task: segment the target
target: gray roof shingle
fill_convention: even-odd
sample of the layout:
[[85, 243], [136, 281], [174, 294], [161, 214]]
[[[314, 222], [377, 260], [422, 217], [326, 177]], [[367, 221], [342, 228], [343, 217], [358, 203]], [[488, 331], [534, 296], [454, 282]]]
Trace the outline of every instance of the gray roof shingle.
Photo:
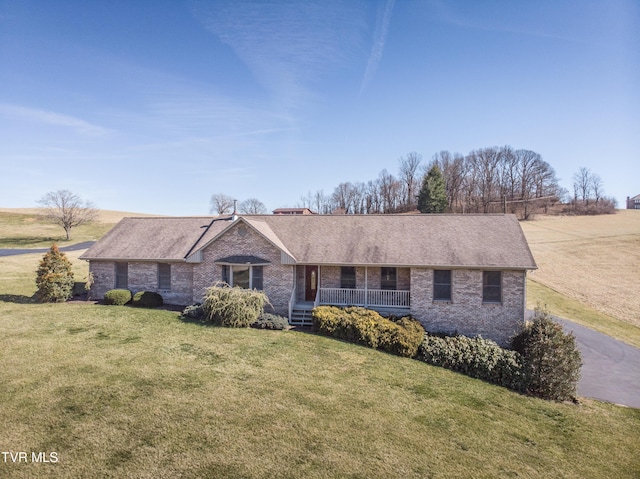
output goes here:
[[[299, 263], [403, 266], [535, 269], [536, 265], [518, 221], [514, 215], [247, 215], [240, 218]], [[216, 218], [212, 223], [212, 218], [129, 218], [122, 221], [101, 240], [83, 255], [82, 259], [154, 259], [179, 260], [200, 249], [207, 248], [232, 222], [228, 218]]]

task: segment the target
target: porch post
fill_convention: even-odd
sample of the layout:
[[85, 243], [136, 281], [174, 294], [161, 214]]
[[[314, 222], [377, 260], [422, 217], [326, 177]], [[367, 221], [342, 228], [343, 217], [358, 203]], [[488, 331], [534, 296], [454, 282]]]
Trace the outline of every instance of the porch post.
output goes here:
[[365, 307], [368, 307], [368, 268], [366, 265], [365, 268]]

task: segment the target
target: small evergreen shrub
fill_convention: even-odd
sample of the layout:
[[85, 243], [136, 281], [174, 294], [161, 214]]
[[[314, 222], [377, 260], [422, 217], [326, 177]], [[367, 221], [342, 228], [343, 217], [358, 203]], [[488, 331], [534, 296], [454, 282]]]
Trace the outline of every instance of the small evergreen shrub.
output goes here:
[[266, 304], [270, 304], [265, 293], [261, 291], [255, 290], [242, 289], [237, 287], [232, 288], [217, 284], [207, 289], [202, 306], [203, 306], [204, 316], [203, 322], [209, 323], [217, 326], [234, 327], [246, 327], [255, 322], [263, 311]]
[[58, 247], [54, 244], [41, 260], [37, 271], [36, 282], [37, 289], [36, 294], [40, 301], [45, 302], [62, 302], [66, 301], [71, 297], [74, 286], [74, 277], [71, 268], [71, 264], [64, 253], [59, 251]]
[[414, 357], [424, 336], [424, 330], [419, 322], [409, 317], [405, 317], [395, 321], [383, 317], [375, 311], [359, 307], [348, 307], [344, 309], [332, 306], [319, 306], [312, 311], [312, 317], [315, 331], [325, 335], [399, 355], [407, 357]]
[[279, 315], [268, 313], [263, 312], [255, 322], [251, 323], [250, 327], [260, 329], [279, 330], [283, 330], [288, 329], [289, 325], [287, 318]]
[[181, 314], [183, 318], [193, 319], [201, 321], [205, 318], [205, 313], [202, 304], [196, 303], [197, 304], [190, 305], [185, 308]]
[[524, 391], [526, 384], [524, 358], [517, 352], [502, 348], [493, 341], [477, 337], [431, 335], [427, 334], [420, 346], [418, 355], [420, 359], [430, 364], [447, 368], [469, 376], [518, 391]]
[[109, 305], [124, 305], [128, 303], [132, 300], [132, 296], [131, 291], [124, 289], [114, 289], [106, 292], [104, 296], [104, 304]]
[[140, 307], [151, 308], [159, 307], [163, 305], [163, 299], [161, 295], [155, 292], [145, 291], [141, 291], [134, 294], [132, 301], [132, 306]]
[[575, 399], [582, 363], [582, 359], [573, 334], [564, 332], [561, 325], [554, 321], [547, 309], [538, 305], [531, 323], [526, 326], [520, 334], [513, 339], [512, 345], [525, 359], [526, 392], [537, 397], [559, 401]]
[[417, 355], [419, 347], [425, 335], [425, 331], [421, 323], [414, 319], [407, 316], [395, 320], [389, 319], [389, 323], [383, 323], [388, 326], [382, 328], [380, 336], [380, 344], [379, 348], [393, 354], [405, 357], [409, 357], [413, 358]]

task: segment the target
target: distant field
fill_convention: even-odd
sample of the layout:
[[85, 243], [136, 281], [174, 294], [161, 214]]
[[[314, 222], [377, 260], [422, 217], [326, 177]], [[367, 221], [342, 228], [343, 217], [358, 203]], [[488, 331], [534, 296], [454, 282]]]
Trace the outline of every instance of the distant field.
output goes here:
[[577, 300], [605, 314], [640, 327], [640, 295], [637, 290], [640, 277], [640, 211], [620, 210], [616, 215], [590, 216], [541, 217], [521, 224], [539, 269], [529, 274], [530, 279], [547, 286], [561, 294]]
[[91, 224], [72, 228], [70, 241], [66, 240], [65, 232], [62, 227], [48, 222], [44, 219], [42, 209], [36, 208], [0, 208], [0, 248], [27, 248], [48, 247], [54, 242], [60, 245], [70, 244], [99, 239], [116, 223], [125, 216], [154, 216], [152, 215], [104, 210], [100, 210], [97, 221]]

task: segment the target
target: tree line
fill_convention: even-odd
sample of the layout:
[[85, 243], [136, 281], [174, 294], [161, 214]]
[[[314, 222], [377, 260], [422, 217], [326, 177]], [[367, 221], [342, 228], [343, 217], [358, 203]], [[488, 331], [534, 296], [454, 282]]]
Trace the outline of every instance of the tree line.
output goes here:
[[398, 160], [398, 174], [394, 176], [385, 169], [381, 171], [376, 179], [365, 182], [344, 182], [339, 184], [330, 195], [321, 190], [310, 192], [300, 198], [299, 206], [309, 208], [319, 213], [343, 212], [347, 214], [362, 214], [399, 213], [416, 210], [418, 206], [418, 197], [427, 174], [436, 167], [442, 174], [446, 199], [444, 212], [457, 213], [485, 213], [502, 212], [515, 213], [525, 218], [538, 211], [547, 209], [565, 196], [565, 191], [560, 187], [554, 170], [537, 152], [507, 146], [495, 147], [475, 149], [466, 155], [442, 151], [434, 155], [430, 162], [424, 163], [419, 153], [411, 152]]
[[[297, 206], [306, 207], [318, 213], [371, 214], [399, 213], [419, 210], [423, 212], [473, 213], [513, 213], [526, 220], [534, 213], [548, 213], [550, 207], [563, 202], [562, 213], [589, 214], [611, 213], [615, 211], [616, 199], [604, 196], [603, 182], [598, 175], [583, 167], [574, 176], [574, 194], [561, 187], [553, 167], [537, 152], [524, 149], [515, 149], [510, 146], [494, 146], [474, 150], [465, 155], [444, 150], [435, 154], [430, 161], [424, 162], [420, 153], [412, 152], [398, 159], [398, 174], [394, 175], [384, 168], [375, 179], [367, 181], [342, 182], [328, 195], [323, 190], [311, 191], [301, 197]], [[444, 184], [441, 193], [439, 182], [441, 177]]]

